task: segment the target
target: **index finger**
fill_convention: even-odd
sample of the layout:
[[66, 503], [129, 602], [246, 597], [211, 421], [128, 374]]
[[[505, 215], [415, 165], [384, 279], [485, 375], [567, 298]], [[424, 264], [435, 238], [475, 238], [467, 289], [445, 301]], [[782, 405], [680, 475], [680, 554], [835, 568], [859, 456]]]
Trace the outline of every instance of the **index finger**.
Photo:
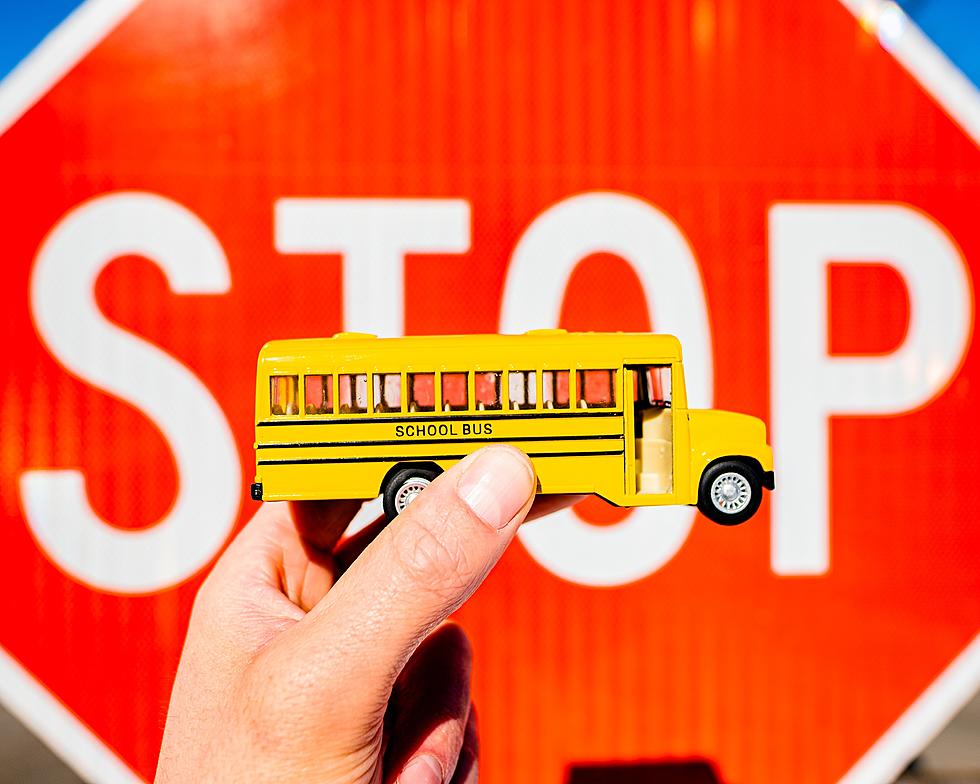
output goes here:
[[341, 500], [339, 501], [293, 501], [289, 504], [296, 530], [302, 540], [312, 548], [321, 551], [332, 551], [337, 544], [362, 504], [360, 500]]

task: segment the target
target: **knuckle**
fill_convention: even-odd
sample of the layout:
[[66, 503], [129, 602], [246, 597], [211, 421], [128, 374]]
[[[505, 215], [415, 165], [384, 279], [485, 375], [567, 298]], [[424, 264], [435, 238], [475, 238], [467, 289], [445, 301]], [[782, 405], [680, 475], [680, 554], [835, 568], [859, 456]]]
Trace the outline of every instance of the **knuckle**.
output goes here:
[[[307, 753], [311, 739], [315, 737], [322, 752], [334, 748], [352, 750], [360, 743], [373, 739], [383, 725], [387, 698], [382, 699], [377, 690], [372, 688], [352, 689], [341, 673], [347, 670], [332, 657], [325, 662], [311, 663], [306, 656], [301, 663], [295, 658], [302, 648], [288, 651], [269, 651], [259, 655], [246, 669], [234, 699], [240, 732], [247, 746], [273, 758], [293, 761]], [[324, 714], [324, 705], [331, 706], [328, 714]]]
[[207, 618], [214, 614], [221, 605], [221, 586], [219, 577], [212, 571], [203, 582], [196, 595], [192, 605], [192, 618]]
[[468, 587], [473, 579], [474, 568], [466, 548], [460, 537], [447, 525], [415, 525], [406, 533], [405, 540], [396, 550], [400, 557], [402, 567], [409, 580], [422, 585], [447, 599], [456, 597]]
[[313, 685], [310, 681], [315, 677], [305, 668], [299, 668], [282, 663], [278, 657], [260, 655], [246, 670], [242, 680], [238, 703], [243, 709], [239, 718], [244, 724], [243, 728], [256, 748], [267, 750], [281, 748], [289, 744], [300, 727], [296, 727], [296, 719], [307, 714], [304, 699]]

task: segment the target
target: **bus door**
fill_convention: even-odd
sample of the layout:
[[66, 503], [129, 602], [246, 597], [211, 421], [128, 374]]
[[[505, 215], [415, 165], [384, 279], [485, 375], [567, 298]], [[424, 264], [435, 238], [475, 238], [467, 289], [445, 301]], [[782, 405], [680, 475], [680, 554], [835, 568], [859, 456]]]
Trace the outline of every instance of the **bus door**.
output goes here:
[[[633, 492], [639, 495], [654, 495], [671, 494], [673, 490], [673, 411], [671, 407], [671, 366], [667, 364], [650, 364], [646, 365], [629, 365], [627, 369], [632, 377], [632, 395], [625, 396], [625, 401], [633, 400], [632, 422], [633, 428], [633, 458], [632, 475], [634, 482]], [[626, 433], [628, 445], [630, 434]]]

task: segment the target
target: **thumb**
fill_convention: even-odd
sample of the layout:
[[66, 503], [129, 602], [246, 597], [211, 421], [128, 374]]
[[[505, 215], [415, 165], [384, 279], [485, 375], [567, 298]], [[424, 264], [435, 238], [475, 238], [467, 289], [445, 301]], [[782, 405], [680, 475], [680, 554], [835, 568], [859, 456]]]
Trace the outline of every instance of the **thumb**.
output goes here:
[[300, 659], [309, 665], [318, 661], [347, 695], [346, 683], [377, 684], [369, 700], [386, 699], [396, 678], [421, 641], [472, 594], [504, 552], [527, 513], [534, 497], [535, 479], [531, 463], [523, 453], [509, 446], [492, 446], [472, 454], [438, 478], [365, 549], [323, 600], [290, 632], [302, 637]]

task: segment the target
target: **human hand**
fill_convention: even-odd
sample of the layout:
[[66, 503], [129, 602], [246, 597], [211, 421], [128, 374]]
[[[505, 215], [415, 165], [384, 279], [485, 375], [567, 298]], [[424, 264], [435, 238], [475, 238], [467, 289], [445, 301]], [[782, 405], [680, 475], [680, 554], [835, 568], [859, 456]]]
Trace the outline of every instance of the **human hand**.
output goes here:
[[[345, 541], [340, 540], [360, 502], [266, 503], [222, 555], [197, 596], [171, 699], [156, 782], [218, 781], [436, 784], [477, 781], [477, 732], [469, 692], [470, 650], [462, 630], [444, 621], [474, 592], [509, 544], [533, 504], [535, 480], [530, 461], [516, 449], [497, 445], [474, 453], [436, 479], [397, 519], [382, 529], [380, 523]], [[568, 501], [555, 497], [543, 499], [542, 512]]]

